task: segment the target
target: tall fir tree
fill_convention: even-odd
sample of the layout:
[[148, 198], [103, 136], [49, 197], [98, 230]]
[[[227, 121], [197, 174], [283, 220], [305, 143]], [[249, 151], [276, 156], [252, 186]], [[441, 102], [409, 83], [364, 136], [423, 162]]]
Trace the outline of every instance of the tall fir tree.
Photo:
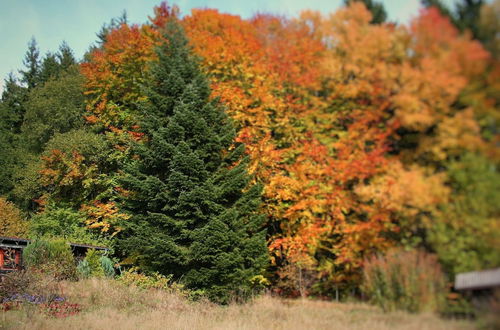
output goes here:
[[5, 82], [4, 88], [0, 102], [0, 195], [7, 195], [13, 187], [13, 175], [14, 169], [19, 160], [17, 148], [20, 133], [25, 111], [25, 103], [27, 96], [27, 92], [26, 88], [22, 87], [11, 72]]
[[59, 51], [56, 56], [57, 56], [58, 62], [61, 67], [62, 70], [68, 70], [69, 68], [77, 63], [72, 50], [69, 46], [64, 40], [59, 47]]
[[25, 65], [26, 69], [20, 71], [22, 78], [22, 82], [30, 89], [34, 88], [38, 83], [40, 79], [40, 71], [41, 67], [40, 58], [40, 52], [36, 41], [34, 37], [33, 37], [28, 44], [28, 49], [23, 60], [23, 64]]
[[136, 159], [127, 169], [122, 184], [126, 192], [121, 207], [132, 216], [123, 233], [124, 248], [146, 269], [172, 274], [189, 288], [203, 290], [215, 302], [226, 303], [233, 294], [249, 292], [251, 278], [262, 273], [266, 266], [268, 257], [263, 227], [264, 217], [257, 212], [261, 198], [261, 186], [251, 183], [251, 178], [247, 172], [248, 159], [244, 157], [244, 145], [234, 142], [236, 133], [232, 122], [217, 99], [211, 101], [209, 83], [199, 67], [198, 61], [192, 54], [181, 27], [173, 20], [166, 24], [164, 34], [166, 41], [157, 49], [158, 61], [151, 67], [151, 80], [144, 89], [149, 101], [141, 107], [143, 114], [142, 129], [146, 139], [135, 147]]

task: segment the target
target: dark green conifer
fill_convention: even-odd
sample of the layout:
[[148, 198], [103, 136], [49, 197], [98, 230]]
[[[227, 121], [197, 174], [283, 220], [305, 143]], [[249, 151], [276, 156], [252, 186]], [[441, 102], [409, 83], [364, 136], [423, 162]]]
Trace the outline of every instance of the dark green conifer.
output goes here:
[[21, 70], [20, 72], [22, 76], [22, 82], [24, 82], [29, 90], [33, 88], [39, 83], [40, 77], [40, 52], [35, 38], [32, 38], [28, 44], [28, 49], [23, 60], [26, 70]]
[[72, 50], [69, 46], [64, 40], [59, 47], [59, 51], [56, 56], [57, 56], [58, 62], [61, 68], [61, 70], [65, 71], [77, 63]]
[[235, 128], [218, 100], [211, 100], [209, 84], [192, 54], [180, 26], [174, 22], [170, 22], [165, 29], [166, 42], [157, 49], [159, 61], [151, 67], [151, 79], [145, 91], [149, 101], [141, 107], [143, 114], [142, 128], [146, 139], [134, 149], [138, 159], [127, 169], [122, 183], [127, 192], [121, 207], [132, 216], [124, 233], [124, 247], [144, 268], [175, 276], [190, 288], [204, 290], [213, 301], [226, 303], [232, 294], [248, 292], [251, 278], [260, 274], [267, 264], [267, 253], [263, 228], [263, 216], [257, 213], [261, 197], [261, 187], [252, 183], [247, 171], [247, 160], [244, 156], [244, 146], [235, 142]]
[[5, 81], [4, 88], [0, 102], [0, 195], [7, 195], [13, 187], [13, 174], [15, 166], [19, 162], [18, 141], [25, 110], [24, 103], [27, 97], [27, 89], [21, 86], [11, 72]]

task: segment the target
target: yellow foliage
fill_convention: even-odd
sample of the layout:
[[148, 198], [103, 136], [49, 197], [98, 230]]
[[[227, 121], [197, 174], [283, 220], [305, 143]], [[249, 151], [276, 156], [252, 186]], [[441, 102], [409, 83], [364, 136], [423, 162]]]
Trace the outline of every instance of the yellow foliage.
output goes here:
[[15, 206], [15, 205], [8, 201], [4, 198], [0, 196], [0, 236], [7, 236], [22, 237], [26, 235], [28, 230], [28, 224], [26, 220], [22, 217], [20, 212]]

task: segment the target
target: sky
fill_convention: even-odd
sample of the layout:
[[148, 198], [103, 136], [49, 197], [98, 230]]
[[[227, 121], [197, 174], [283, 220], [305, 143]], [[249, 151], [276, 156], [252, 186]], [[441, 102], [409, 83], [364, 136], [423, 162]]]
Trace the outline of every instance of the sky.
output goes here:
[[[153, 7], [159, 4], [161, 0], [0, 0], [0, 91], [9, 72], [17, 73], [23, 67], [22, 60], [27, 48], [27, 44], [32, 37], [36, 39], [42, 55], [49, 51], [56, 51], [64, 39], [73, 50], [79, 60], [88, 48], [96, 39], [96, 34], [104, 23], [108, 23], [112, 18], [120, 16], [125, 9], [130, 23], [144, 23], [153, 12]], [[192, 8], [216, 8], [223, 12], [234, 14], [247, 18], [258, 12], [268, 12], [290, 16], [294, 16], [304, 9], [318, 10], [327, 13], [335, 10], [342, 5], [344, 0], [208, 0], [174, 0], [167, 3], [178, 5], [182, 15], [189, 14]], [[390, 20], [404, 24], [417, 15], [420, 7], [419, 0], [381, 0], [384, 4]], [[456, 0], [444, 0], [445, 3], [451, 4]]]

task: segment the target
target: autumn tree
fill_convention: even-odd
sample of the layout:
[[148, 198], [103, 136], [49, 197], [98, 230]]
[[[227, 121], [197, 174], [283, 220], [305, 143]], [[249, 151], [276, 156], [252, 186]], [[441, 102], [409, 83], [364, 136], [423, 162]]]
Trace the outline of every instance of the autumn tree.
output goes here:
[[356, 1], [362, 2], [365, 6], [371, 13], [372, 14], [372, 18], [370, 22], [373, 24], [380, 24], [385, 22], [387, 18], [387, 13], [385, 9], [383, 4], [379, 2], [371, 0], [344, 0], [345, 5], [348, 5]]
[[445, 4], [442, 0], [423, 0], [422, 4], [427, 8], [433, 7], [439, 11], [443, 16], [447, 18], [461, 31], [469, 31], [475, 39], [477, 39], [483, 42], [486, 41], [485, 36], [481, 33], [482, 28], [480, 22], [480, 18], [482, 9], [487, 3], [483, 0], [463, 0], [455, 2], [455, 8], [451, 8]]
[[27, 221], [23, 218], [19, 210], [15, 206], [15, 205], [8, 201], [4, 198], [0, 196], [0, 235], [5, 236], [24, 237], [27, 233], [28, 225]]

